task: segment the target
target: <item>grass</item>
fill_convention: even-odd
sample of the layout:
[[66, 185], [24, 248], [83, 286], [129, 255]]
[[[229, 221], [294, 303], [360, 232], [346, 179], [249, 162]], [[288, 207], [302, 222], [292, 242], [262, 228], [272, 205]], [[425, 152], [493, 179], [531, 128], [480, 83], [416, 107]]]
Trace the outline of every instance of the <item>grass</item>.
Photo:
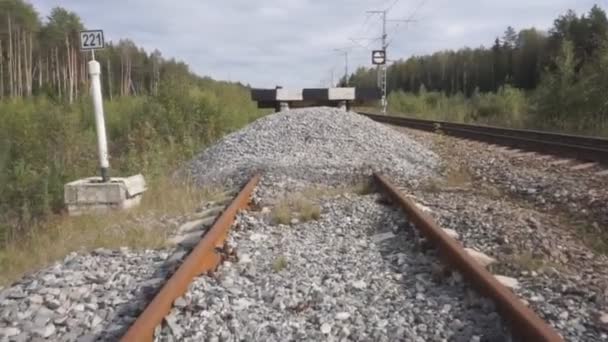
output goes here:
[[290, 224], [292, 217], [292, 211], [287, 203], [283, 202], [282, 202], [277, 205], [274, 208], [272, 212], [272, 219], [275, 224], [282, 224], [286, 225]]
[[362, 182], [357, 182], [350, 185], [339, 187], [334, 188], [330, 187], [311, 187], [303, 190], [302, 194], [305, 198], [312, 199], [319, 199], [337, 196], [347, 194], [366, 195], [374, 192], [371, 182], [367, 181], [360, 181]]
[[317, 220], [320, 218], [321, 210], [320, 212], [320, 207], [316, 204], [309, 201], [304, 201], [299, 207], [299, 214], [298, 218], [300, 222], [306, 222], [312, 220]]
[[466, 167], [446, 161], [444, 167], [443, 176], [438, 178], [430, 178], [424, 181], [421, 187], [426, 191], [434, 193], [446, 190], [461, 189], [467, 189], [473, 184], [473, 178], [470, 172]]
[[286, 225], [291, 223], [292, 219], [297, 218], [299, 222], [305, 222], [313, 220], [319, 220], [321, 212], [320, 208], [316, 203], [300, 194], [295, 194], [287, 197], [275, 206], [272, 212], [272, 219], [275, 224], [284, 224]]
[[281, 200], [275, 206], [272, 211], [272, 220], [274, 224], [280, 224], [289, 225], [294, 218], [301, 222], [306, 222], [320, 219], [321, 213], [321, 209], [317, 203], [318, 199], [329, 198], [341, 195], [348, 194], [364, 195], [373, 192], [372, 184], [366, 181], [352, 184], [348, 186], [334, 188], [330, 187], [312, 187], [305, 189], [298, 193], [292, 194]]
[[544, 259], [537, 257], [535, 257], [532, 253], [528, 252], [522, 252], [524, 253], [514, 255], [510, 257], [510, 262], [519, 266], [523, 269], [529, 271], [534, 271], [538, 270], [543, 267], [546, 263]]
[[272, 269], [275, 271], [273, 272], [277, 272], [277, 273], [283, 270], [288, 266], [288, 262], [285, 256], [280, 256], [273, 262]]
[[85, 252], [100, 248], [115, 249], [121, 247], [129, 247], [135, 249], [154, 249], [163, 247], [177, 220], [185, 215], [192, 213], [203, 201], [219, 200], [221, 195], [220, 189], [200, 189], [192, 186], [188, 183], [174, 183], [167, 178], [163, 178], [150, 185], [142, 200], [141, 205], [128, 211], [115, 211], [104, 214], [89, 214], [75, 217], [63, 216], [55, 216], [44, 222], [35, 225], [28, 234], [20, 238], [9, 241], [0, 247], [0, 286], [8, 284], [25, 274], [43, 267], [63, 258], [71, 252]]
[[576, 236], [580, 238], [583, 242], [587, 246], [597, 253], [608, 255], [608, 233], [607, 231], [591, 225], [586, 222], [571, 219], [567, 220], [562, 220], [568, 222], [569, 225], [574, 228]]
[[530, 272], [534, 271], [541, 272], [547, 269], [552, 268], [557, 270], [561, 272], [567, 272], [566, 268], [558, 263], [546, 259], [541, 256], [541, 257], [533, 255], [531, 252], [521, 252], [523, 253], [516, 254], [509, 257], [508, 262], [514, 265], [518, 266], [523, 270]]

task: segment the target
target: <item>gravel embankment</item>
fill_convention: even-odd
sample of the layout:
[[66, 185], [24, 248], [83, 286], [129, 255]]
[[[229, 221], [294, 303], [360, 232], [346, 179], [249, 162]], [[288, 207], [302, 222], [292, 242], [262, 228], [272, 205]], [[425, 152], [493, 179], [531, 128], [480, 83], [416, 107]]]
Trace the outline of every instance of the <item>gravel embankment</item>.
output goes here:
[[188, 174], [202, 184], [231, 182], [242, 183], [254, 170], [265, 171], [276, 176], [281, 175], [296, 179], [325, 184], [341, 184], [350, 180], [366, 177], [373, 171], [381, 171], [405, 179], [431, 174], [438, 161], [435, 155], [404, 135], [376, 122], [352, 112], [346, 112], [333, 108], [322, 107], [296, 109], [267, 116], [259, 119], [243, 129], [227, 136], [195, 158], [186, 170]]
[[320, 220], [286, 226], [272, 224], [269, 215], [251, 211], [239, 218], [239, 228], [232, 233], [232, 245], [238, 249], [239, 262], [225, 263], [213, 277], [202, 277], [195, 280], [187, 294], [172, 311], [156, 341], [275, 341], [298, 340], [314, 341], [327, 340], [390, 341], [400, 340], [417, 341], [502, 341], [504, 336], [500, 319], [492, 304], [471, 292], [459, 278], [443, 276], [435, 252], [421, 250], [416, 236], [401, 212], [380, 203], [378, 195], [357, 196], [347, 195], [322, 201], [322, 215]]

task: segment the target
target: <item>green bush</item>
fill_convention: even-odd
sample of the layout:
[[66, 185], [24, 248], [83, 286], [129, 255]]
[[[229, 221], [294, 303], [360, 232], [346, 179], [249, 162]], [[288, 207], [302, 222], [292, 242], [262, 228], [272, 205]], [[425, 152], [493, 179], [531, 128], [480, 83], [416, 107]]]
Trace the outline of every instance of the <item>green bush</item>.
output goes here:
[[[44, 96], [28, 99], [0, 100], [0, 209], [0, 239], [12, 238], [23, 233], [33, 220], [40, 219], [51, 213], [61, 211], [63, 207], [63, 184], [78, 178], [97, 174], [97, 156], [95, 127], [90, 98], [83, 98], [71, 105], [55, 101]], [[122, 175], [141, 172], [149, 179], [166, 174], [203, 147], [227, 133], [244, 125], [258, 117], [260, 113], [249, 99], [248, 89], [236, 84], [216, 82], [204, 84], [176, 79], [163, 82], [158, 97], [122, 97], [104, 103], [111, 161], [111, 172]]]
[[528, 110], [528, 100], [524, 91], [508, 86], [500, 88], [497, 93], [480, 93], [476, 91], [469, 99], [462, 94], [448, 96], [440, 92], [428, 92], [422, 87], [418, 94], [408, 93], [401, 91], [392, 92], [389, 96], [389, 112], [400, 113], [410, 116], [429, 119], [456, 122], [474, 122], [515, 127], [520, 127], [524, 125], [525, 114]]

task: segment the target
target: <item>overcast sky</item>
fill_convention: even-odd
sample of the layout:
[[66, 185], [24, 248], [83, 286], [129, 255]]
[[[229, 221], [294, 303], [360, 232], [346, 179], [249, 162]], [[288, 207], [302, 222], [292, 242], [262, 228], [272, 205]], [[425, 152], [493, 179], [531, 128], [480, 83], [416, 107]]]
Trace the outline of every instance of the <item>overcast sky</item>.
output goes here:
[[491, 45], [496, 36], [501, 36], [508, 24], [518, 29], [533, 27], [546, 30], [551, 27], [553, 20], [568, 9], [574, 9], [579, 13], [586, 12], [596, 3], [608, 9], [608, 0], [512, 0], [508, 1], [484, 0], [457, 1], [447, 0], [215, 0], [30, 0], [45, 19], [53, 7], [60, 6], [75, 12], [81, 17], [86, 28], [104, 28], [107, 41], [129, 38], [150, 51], [156, 47], [167, 57], [173, 57], [185, 61], [196, 74], [246, 83], [259, 87], [273, 87], [278, 84], [288, 87], [313, 87], [327, 84], [333, 68], [336, 79], [344, 73], [344, 56], [332, 50], [338, 48], [349, 48], [350, 69], [370, 63], [370, 49], [379, 47], [379, 41], [360, 40], [355, 45], [349, 38], [371, 38], [380, 36], [381, 25], [380, 16], [366, 14], [366, 10], [378, 10], [390, 8], [389, 19], [413, 18], [417, 21], [407, 24], [390, 22], [388, 26], [389, 39], [393, 39], [388, 51], [390, 59], [406, 58], [412, 55], [432, 53], [439, 50]]

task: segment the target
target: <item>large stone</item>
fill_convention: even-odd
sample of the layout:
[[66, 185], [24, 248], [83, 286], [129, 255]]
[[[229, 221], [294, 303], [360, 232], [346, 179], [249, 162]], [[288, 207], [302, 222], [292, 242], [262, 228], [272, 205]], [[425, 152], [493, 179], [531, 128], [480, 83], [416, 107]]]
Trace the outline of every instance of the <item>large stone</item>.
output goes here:
[[497, 262], [497, 260], [483, 253], [470, 248], [465, 248], [465, 251], [476, 261], [484, 267], [486, 267]]
[[335, 318], [338, 320], [348, 320], [346, 319], [350, 318], [351, 314], [347, 312], [340, 312], [336, 314]]
[[51, 323], [42, 328], [35, 329], [33, 330], [34, 334], [35, 334], [44, 338], [47, 338], [54, 334], [56, 330], [55, 325]]
[[380, 243], [387, 240], [391, 239], [395, 237], [395, 234], [391, 232], [384, 232], [386, 233], [381, 233], [371, 236], [372, 241], [376, 243]]
[[222, 213], [225, 208], [224, 206], [216, 206], [209, 208], [195, 214], [193, 216], [201, 219], [211, 217], [215, 218], [216, 217], [221, 213]]
[[8, 337], [12, 337], [20, 334], [21, 332], [19, 328], [15, 327], [7, 327], [5, 328], [0, 328], [0, 336]]
[[415, 202], [416, 207], [422, 211], [426, 213], [431, 213], [434, 211], [428, 207], [424, 205], [417, 202]]
[[203, 218], [187, 222], [183, 224], [178, 228], [177, 233], [180, 234], [189, 233], [195, 231], [201, 231], [212, 224], [215, 220], [215, 217], [205, 217], [207, 218]]
[[192, 247], [195, 245], [201, 240], [201, 236], [203, 235], [203, 231], [195, 231], [188, 233], [174, 236], [168, 241], [171, 243], [175, 245], [179, 245], [185, 247]]
[[495, 278], [503, 285], [512, 290], [520, 289], [519, 288], [520, 286], [518, 280], [514, 278], [509, 277], [500, 275], [494, 275]]
[[459, 234], [455, 230], [447, 228], [442, 228], [443, 231], [449, 236], [453, 238], [458, 240], [459, 238]]
[[171, 313], [164, 318], [165, 322], [171, 331], [174, 337], [179, 338], [183, 335], [183, 330], [177, 322], [177, 320], [174, 314]]

